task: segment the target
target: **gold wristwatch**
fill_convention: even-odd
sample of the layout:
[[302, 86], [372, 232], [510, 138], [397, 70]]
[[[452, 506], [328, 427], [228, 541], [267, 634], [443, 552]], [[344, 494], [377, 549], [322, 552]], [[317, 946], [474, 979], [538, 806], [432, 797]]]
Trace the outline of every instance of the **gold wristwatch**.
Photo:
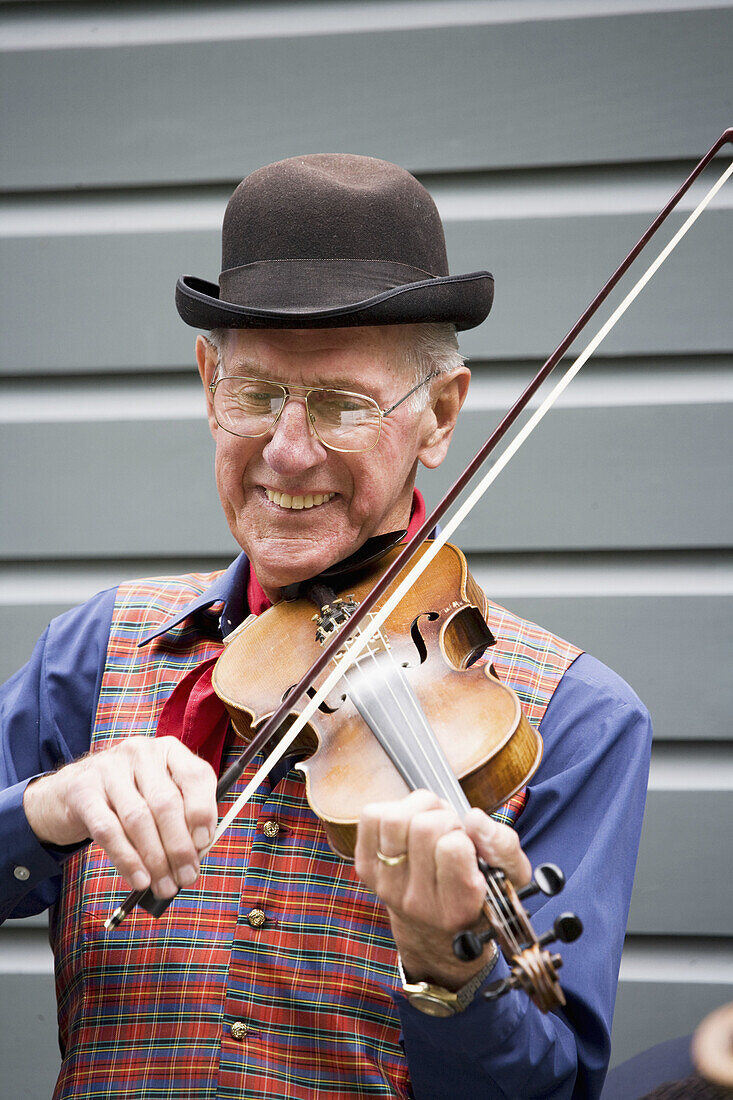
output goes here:
[[402, 989], [410, 1004], [421, 1012], [434, 1017], [448, 1017], [464, 1011], [472, 1001], [481, 985], [493, 969], [498, 957], [498, 949], [494, 942], [491, 956], [487, 964], [464, 985], [456, 991], [451, 991], [445, 988], [425, 981], [411, 982], [406, 977], [401, 959], [398, 954], [398, 966]]

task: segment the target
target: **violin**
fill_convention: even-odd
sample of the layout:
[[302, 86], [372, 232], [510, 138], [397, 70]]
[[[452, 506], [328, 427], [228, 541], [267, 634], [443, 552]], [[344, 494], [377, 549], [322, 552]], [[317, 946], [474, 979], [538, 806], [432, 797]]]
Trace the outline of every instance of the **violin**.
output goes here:
[[[501, 683], [490, 666], [475, 663], [495, 641], [486, 622], [487, 603], [458, 547], [447, 544], [335, 688], [330, 692], [288, 751], [309, 754], [296, 767], [304, 774], [308, 803], [324, 825], [330, 846], [343, 858], [353, 859], [357, 825], [364, 804], [403, 798], [411, 789], [428, 788], [452, 804], [462, 817], [471, 804], [491, 812], [524, 787], [541, 760], [542, 740], [525, 718], [515, 691]], [[252, 617], [225, 649], [215, 666], [211, 684], [228, 711], [235, 731], [247, 743], [315, 661], [326, 640], [346, 621], [372, 588], [377, 575], [372, 564], [350, 579], [346, 590], [333, 592], [317, 584], [315, 597], [280, 602], [258, 617]], [[380, 573], [398, 555], [395, 548], [376, 563]]]
[[[342, 858], [353, 859], [359, 817], [366, 803], [402, 798], [411, 790], [428, 789], [442, 797], [462, 819], [472, 805], [491, 813], [527, 784], [542, 759], [542, 739], [523, 715], [517, 693], [500, 681], [492, 665], [480, 660], [495, 641], [487, 622], [488, 604], [458, 547], [446, 543], [418, 579], [292, 743], [289, 751], [308, 754], [294, 766], [304, 774], [307, 800], [323, 824], [330, 845]], [[283, 700], [296, 699], [295, 682], [311, 668], [320, 651], [351, 617], [374, 586], [375, 578], [397, 558], [400, 549], [392, 549], [350, 574], [347, 589], [336, 591], [319, 580], [301, 586], [308, 595], [276, 604], [262, 615], [245, 620], [216, 663], [211, 683], [229, 713], [235, 733], [247, 743]], [[538, 890], [555, 895], [565, 883], [560, 869], [551, 864], [537, 868], [531, 886], [517, 892], [503, 874], [478, 861], [487, 884], [484, 932], [467, 931], [456, 936], [454, 953], [465, 962], [480, 956], [488, 940], [495, 940], [512, 962], [512, 976], [490, 991], [491, 997], [522, 987], [544, 1012], [565, 1003], [556, 975], [562, 959], [543, 948], [557, 938], [569, 943], [580, 935], [583, 924], [571, 913], [561, 915], [551, 933], [537, 939], [521, 901]], [[373, 609], [378, 612], [402, 579], [400, 574]], [[430, 541], [417, 550], [417, 560], [430, 551]], [[323, 676], [312, 681], [311, 694], [321, 686]], [[294, 713], [282, 725], [292, 725]]]
[[[301, 746], [314, 748], [312, 763], [302, 765], [309, 791], [336, 789], [344, 773], [339, 747], [331, 755], [323, 750], [319, 731], [330, 723], [324, 716], [342, 711], [345, 716], [382, 709], [385, 686], [409, 708], [410, 721], [398, 724], [404, 728], [416, 722], [417, 736], [398, 734], [396, 751], [394, 730], [381, 741], [384, 722], [376, 721], [378, 746], [369, 751], [380, 769], [385, 767], [378, 748], [383, 749], [403, 782], [402, 792], [417, 784], [437, 791], [462, 815], [470, 804], [466, 792], [480, 789], [478, 773], [483, 765], [498, 775], [492, 780], [497, 806], [525, 783], [539, 761], [539, 750], [520, 715], [506, 723], [510, 698], [493, 686], [491, 673], [477, 671], [482, 687], [500, 703], [506, 738], [514, 741], [523, 764], [503, 777], [504, 740], [492, 721], [494, 746], [465, 749], [466, 769], [460, 762], [458, 780], [444, 757], [451, 758], [453, 735], [441, 739], [421, 718], [420, 690], [404, 690], [422, 679], [418, 670], [428, 663], [426, 638], [431, 638], [433, 654], [463, 677], [490, 643], [478, 621], [483, 606], [467, 570], [447, 602], [443, 591], [430, 606], [408, 601], [399, 644], [377, 633], [439, 554], [453, 531], [476, 503], [733, 172], [731, 164], [498, 459], [431, 546], [425, 540], [496, 447], [615, 286], [717, 152], [733, 140], [731, 127], [708, 150], [578, 319], [415, 535], [390, 560], [360, 601], [356, 592], [336, 595], [320, 604], [314, 636], [321, 650], [296, 683], [283, 684], [279, 702], [272, 691], [253, 703], [235, 704], [231, 671], [239, 659], [224, 653], [213, 683], [220, 685], [226, 705], [240, 710], [231, 718], [241, 736], [245, 725], [257, 729], [239, 759], [219, 778], [217, 798], [229, 791], [252, 759], [278, 735], [278, 742], [218, 828], [214, 842], [270, 769], [302, 733]], [[548, 932], [537, 938], [521, 902], [538, 891], [551, 895], [563, 887], [563, 875], [553, 864], [536, 868], [531, 885], [517, 892], [501, 873], [480, 863], [488, 887], [484, 911], [488, 928], [482, 932], [466, 931], [455, 938], [454, 951], [460, 959], [478, 958], [486, 941], [494, 938], [512, 963], [511, 976], [483, 995], [492, 998], [512, 988], [523, 988], [543, 1012], [565, 1003], [556, 975], [562, 960], [543, 949], [556, 939], [568, 942], [580, 935], [581, 923], [573, 914], [563, 914]], [[343, 804], [325, 798], [335, 816], [324, 820], [332, 846], [346, 855], [353, 847], [353, 819], [345, 817]], [[166, 910], [172, 899], [159, 900], [148, 890], [131, 892], [105, 924], [113, 930], [138, 903], [156, 918]], [[257, 669], [270, 642], [261, 639], [255, 649]], [[284, 652], [300, 648], [286, 632]], [[249, 619], [240, 627], [243, 636], [252, 626]], [[369, 616], [369, 627], [356, 633]], [[417, 766], [412, 758], [418, 742]], [[314, 642], [305, 647], [312, 657]]]
[[[542, 759], [542, 740], [523, 714], [517, 694], [501, 681], [483, 655], [496, 642], [487, 622], [488, 603], [457, 546], [443, 545], [432, 561], [342, 676], [338, 649], [305, 694], [321, 700], [305, 725], [298, 683], [332, 646], [374, 588], [375, 580], [400, 559], [400, 546], [383, 549], [385, 540], [376, 539], [359, 552], [351, 564], [297, 586], [298, 597], [279, 602], [259, 616], [250, 616], [229, 638], [213, 670], [212, 686], [228, 711], [235, 734], [248, 746], [244, 753], [249, 761], [273, 717], [284, 705], [286, 713], [272, 737], [274, 755], [283, 756], [282, 745], [306, 757], [295, 765], [304, 775], [308, 803], [322, 822], [329, 844], [340, 857], [353, 860], [359, 816], [365, 803], [401, 798], [411, 790], [428, 789], [439, 795], [462, 819], [473, 805], [492, 812], [525, 786]], [[543, 1012], [566, 1003], [556, 975], [562, 959], [544, 949], [557, 938], [569, 942], [581, 935], [582, 923], [572, 914], [563, 914], [542, 938], [536, 937], [521, 901], [538, 891], [555, 895], [565, 883], [561, 870], [550, 863], [536, 868], [532, 883], [518, 892], [502, 872], [478, 860], [486, 885], [482, 929], [462, 932], [454, 940], [454, 953], [465, 962], [480, 957], [488, 941], [495, 941], [511, 964], [511, 975], [484, 994], [493, 999], [512, 988], [523, 988]], [[136, 899], [153, 916], [161, 915], [172, 899], [160, 901], [148, 890]], [[405, 565], [374, 608], [373, 621], [404, 581]], [[430, 555], [435, 543], [427, 542], [416, 552], [418, 561]], [[293, 738], [289, 733], [298, 722], [302, 727]], [[328, 679], [336, 675], [337, 683], [329, 689]]]

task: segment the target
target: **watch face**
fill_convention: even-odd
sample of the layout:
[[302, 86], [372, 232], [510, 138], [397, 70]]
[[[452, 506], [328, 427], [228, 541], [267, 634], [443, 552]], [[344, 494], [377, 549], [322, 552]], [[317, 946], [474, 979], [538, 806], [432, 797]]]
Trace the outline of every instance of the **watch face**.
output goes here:
[[448, 1017], [454, 1015], [456, 1011], [456, 1006], [438, 997], [429, 993], [413, 993], [408, 998], [411, 1005], [426, 1014], [436, 1017]]

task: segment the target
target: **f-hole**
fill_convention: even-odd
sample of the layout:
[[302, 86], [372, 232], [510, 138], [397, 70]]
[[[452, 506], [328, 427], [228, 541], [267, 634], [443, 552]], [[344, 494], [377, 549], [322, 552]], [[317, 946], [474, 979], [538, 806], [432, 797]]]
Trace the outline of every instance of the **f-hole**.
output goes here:
[[[427, 660], [428, 650], [420, 629], [420, 621], [423, 617], [432, 622], [436, 620], [441, 616], [436, 612], [425, 612], [416, 616], [411, 625], [411, 637], [419, 658], [419, 663], [422, 664]], [[411, 662], [405, 661], [402, 667], [410, 667]]]
[[[325, 714], [334, 714], [337, 708], [329, 706], [324, 698], [319, 705], [318, 710]], [[284, 702], [292, 692], [296, 685], [291, 685], [286, 689], [281, 698], [281, 701]], [[311, 700], [317, 693], [317, 689], [312, 686], [306, 689], [306, 693]], [[347, 696], [343, 694], [338, 702], [343, 703]]]

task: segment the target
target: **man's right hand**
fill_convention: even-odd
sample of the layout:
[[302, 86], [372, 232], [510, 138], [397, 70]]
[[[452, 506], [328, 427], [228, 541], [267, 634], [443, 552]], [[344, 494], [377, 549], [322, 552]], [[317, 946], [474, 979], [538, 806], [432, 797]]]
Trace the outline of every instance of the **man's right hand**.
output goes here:
[[199, 875], [199, 855], [211, 842], [217, 819], [215, 793], [217, 780], [213, 769], [174, 737], [149, 738], [135, 735], [106, 750], [91, 754], [29, 784], [24, 795], [24, 809], [31, 829], [41, 842], [62, 848], [90, 838], [103, 848], [114, 866], [132, 888], [141, 890], [151, 886], [157, 898], [173, 897], [179, 888], [192, 885]]

